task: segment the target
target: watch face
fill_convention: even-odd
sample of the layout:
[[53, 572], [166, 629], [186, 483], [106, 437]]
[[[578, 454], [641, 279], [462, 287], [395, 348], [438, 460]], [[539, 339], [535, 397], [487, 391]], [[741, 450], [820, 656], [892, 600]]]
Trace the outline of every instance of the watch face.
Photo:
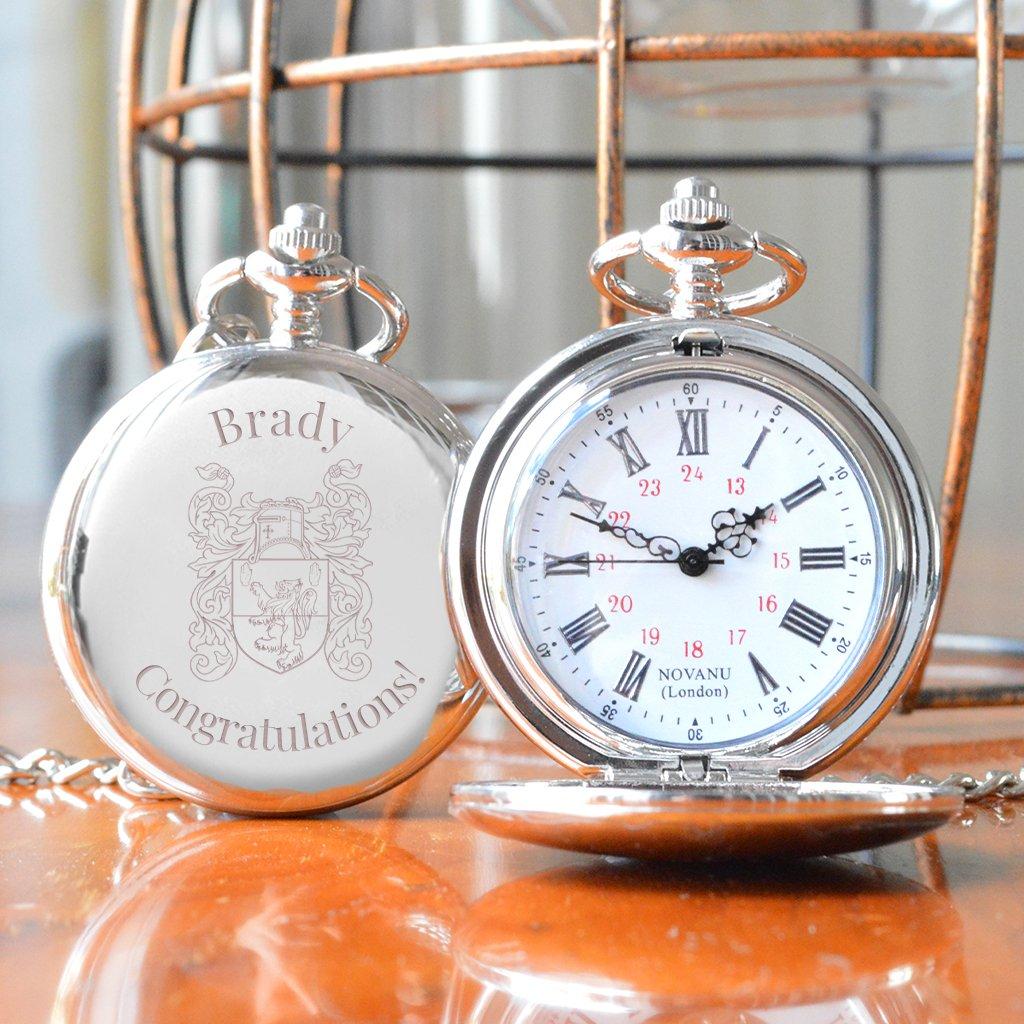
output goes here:
[[351, 355], [250, 348], [188, 359], [156, 375], [115, 407], [90, 435], [66, 474], [51, 513], [44, 553], [47, 624], [60, 667], [84, 713], [116, 752], [149, 778], [193, 799], [227, 809], [268, 813], [317, 809], [356, 800], [392, 783], [442, 745], [438, 719], [455, 675], [456, 645], [445, 616], [438, 559], [445, 506], [467, 444], [449, 412], [397, 372]]
[[453, 501], [447, 540], [448, 581], [455, 623], [470, 660], [504, 710], [556, 759], [582, 770], [690, 766], [727, 773], [739, 762], [755, 771], [804, 772], [838, 755], [881, 719], [916, 670], [933, 620], [938, 582], [936, 526], [926, 485], [903, 434], [874, 396], [844, 368], [782, 332], [742, 319], [715, 320], [719, 351], [694, 357], [675, 342], [691, 325], [707, 335], [707, 323], [664, 319], [602, 331], [553, 359], [511, 395], [479, 439]]
[[559, 426], [522, 479], [509, 521], [508, 575], [518, 626], [546, 675], [585, 713], [640, 739], [671, 745], [720, 747], [752, 741], [820, 704], [849, 673], [874, 628], [884, 559], [879, 542], [878, 509], [856, 460], [834, 431], [799, 403], [756, 381], [708, 373], [684, 372], [604, 392]]

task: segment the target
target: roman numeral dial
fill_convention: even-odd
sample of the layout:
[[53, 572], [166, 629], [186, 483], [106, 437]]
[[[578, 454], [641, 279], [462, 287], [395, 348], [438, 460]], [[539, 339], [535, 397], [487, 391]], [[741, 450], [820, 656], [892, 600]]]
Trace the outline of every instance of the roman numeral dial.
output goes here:
[[677, 454], [685, 457], [702, 456], [709, 454], [708, 441], [708, 408], [696, 408], [695, 409], [677, 410], [677, 415], [680, 432], [680, 442]]
[[833, 547], [801, 547], [799, 553], [800, 571], [826, 569], [841, 569], [846, 567], [846, 552], [844, 546], [835, 546]]
[[577, 655], [594, 640], [608, 629], [610, 625], [597, 605], [590, 608], [560, 628], [560, 632], [573, 654]]
[[768, 697], [774, 691], [780, 686], [760, 661], [754, 654], [749, 653], [748, 656], [763, 695]]
[[786, 511], [790, 512], [827, 489], [819, 476], [782, 498], [781, 502]]
[[780, 627], [789, 631], [795, 635], [809, 641], [816, 646], [821, 645], [832, 624], [832, 620], [811, 608], [793, 599], [780, 623]]
[[607, 441], [620, 452], [625, 466], [627, 475], [631, 477], [650, 466], [627, 427], [622, 427], [607, 437]]
[[652, 659], [635, 650], [633, 650], [614, 689], [617, 694], [635, 702], [639, 699], [642, 688], [651, 666]]
[[752, 466], [753, 462], [770, 431], [769, 427], [763, 427], [745, 459], [742, 463], [743, 468], [749, 470]]
[[571, 482], [567, 480], [559, 493], [559, 497], [568, 499], [582, 504], [589, 508], [595, 518], [600, 517], [606, 505], [606, 502], [594, 497], [586, 495], [574, 486]]
[[556, 576], [579, 575], [590, 576], [590, 557], [589, 552], [585, 551], [569, 556], [559, 556], [544, 552], [544, 577]]

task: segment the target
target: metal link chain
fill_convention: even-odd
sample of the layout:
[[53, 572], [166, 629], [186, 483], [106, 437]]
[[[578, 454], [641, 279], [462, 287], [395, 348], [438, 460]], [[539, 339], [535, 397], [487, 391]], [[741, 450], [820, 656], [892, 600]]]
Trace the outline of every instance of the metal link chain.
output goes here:
[[89, 785], [115, 786], [131, 797], [150, 800], [175, 799], [173, 795], [146, 780], [131, 770], [125, 762], [112, 757], [95, 759], [73, 757], [51, 748], [38, 748], [20, 756], [6, 747], [0, 746], [0, 786], [68, 786], [76, 784]]
[[1002, 769], [989, 770], [982, 779], [967, 773], [952, 773], [941, 780], [921, 773], [910, 774], [903, 781], [884, 773], [875, 773], [864, 776], [862, 781], [868, 783], [901, 784], [934, 787], [952, 787], [962, 790], [966, 802], [973, 803], [989, 800], [1017, 799], [1024, 797], [1024, 768], [1017, 771]]
[[[20, 756], [0, 745], [0, 786], [66, 786], [78, 784], [89, 785], [115, 786], [131, 797], [150, 800], [175, 799], [171, 794], [133, 772], [125, 762], [112, 757], [95, 759], [72, 757], [52, 748], [39, 748]], [[935, 787], [953, 787], [962, 790], [966, 802], [975, 803], [990, 800], [1004, 800], [1024, 798], [1024, 767], [1016, 771], [1005, 769], [989, 770], [982, 779], [967, 773], [953, 773], [942, 779], [923, 774], [911, 774], [901, 780], [885, 773], [872, 773], [861, 778], [864, 783], [901, 784]]]

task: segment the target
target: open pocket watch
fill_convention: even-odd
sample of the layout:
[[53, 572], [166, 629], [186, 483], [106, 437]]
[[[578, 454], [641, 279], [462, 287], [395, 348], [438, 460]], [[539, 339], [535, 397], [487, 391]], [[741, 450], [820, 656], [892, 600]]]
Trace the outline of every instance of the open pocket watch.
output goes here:
[[[678, 183], [655, 228], [611, 238], [591, 257], [591, 281], [604, 296], [646, 318], [600, 331], [559, 353], [520, 385], [495, 414], [478, 442], [456, 489], [446, 539], [447, 583], [456, 633], [493, 698], [527, 736], [582, 779], [462, 784], [452, 790], [452, 813], [490, 832], [559, 847], [634, 856], [692, 858], [773, 854], [807, 855], [864, 848], [927, 831], [958, 811], [963, 797], [951, 787], [804, 780], [862, 739], [889, 711], [922, 662], [934, 624], [939, 578], [938, 537], [929, 491], [909, 441], [873, 392], [837, 361], [788, 333], [743, 316], [772, 308], [803, 284], [805, 261], [781, 240], [737, 226], [713, 183], [692, 177]], [[634, 254], [672, 276], [667, 294], [651, 294], [620, 278], [616, 268]], [[729, 296], [722, 280], [757, 255], [776, 264], [776, 277], [759, 287]]]
[[[265, 815], [321, 811], [368, 798], [403, 780], [446, 745], [474, 711], [482, 691], [459, 680], [457, 647], [448, 624], [439, 564], [442, 526], [453, 482], [469, 451], [469, 440], [450, 412], [419, 385], [385, 364], [404, 339], [409, 323], [401, 300], [377, 278], [341, 255], [341, 237], [328, 230], [322, 209], [298, 203], [271, 232], [267, 249], [220, 263], [203, 277], [196, 304], [199, 320], [174, 361], [115, 405], [88, 435], [63, 476], [48, 520], [43, 551], [43, 602], [48, 635], [64, 680], [87, 720], [126, 765], [119, 776], [148, 793], [154, 788], [222, 810]], [[323, 338], [320, 303], [351, 290], [375, 303], [384, 318], [377, 336], [353, 353]], [[246, 317], [218, 311], [225, 290], [245, 281], [273, 300], [273, 325], [265, 340]], [[72, 778], [95, 763], [58, 764], [54, 779]]]

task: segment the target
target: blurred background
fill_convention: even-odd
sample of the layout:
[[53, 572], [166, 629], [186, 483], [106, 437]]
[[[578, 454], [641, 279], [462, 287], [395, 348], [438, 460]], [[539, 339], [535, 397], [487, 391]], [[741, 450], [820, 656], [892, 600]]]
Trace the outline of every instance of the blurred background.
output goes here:
[[[647, 227], [676, 179], [698, 169], [716, 178], [743, 224], [781, 235], [807, 256], [811, 274], [800, 296], [769, 317], [872, 377], [916, 443], [936, 493], [942, 473], [959, 348], [971, 206], [974, 64], [968, 60], [830, 61], [645, 63], [629, 67], [626, 100], [626, 225]], [[280, 205], [302, 200], [324, 203], [346, 236], [346, 255], [378, 272], [404, 297], [413, 328], [396, 364], [467, 410], [473, 427], [514, 382], [544, 358], [598, 327], [598, 304], [584, 271], [597, 237], [594, 192], [595, 68], [583, 65], [397, 79], [281, 93], [273, 96]], [[41, 656], [43, 643], [35, 592], [37, 544], [47, 503], [65, 462], [96, 415], [151, 371], [126, 265], [117, 196], [116, 113], [122, 6], [117, 0], [6, 0], [0, 25], [0, 95], [4, 144], [0, 149], [0, 217], [6, 241], [0, 280], [0, 312], [8, 324], [0, 386], [0, 608], [12, 659]], [[1023, 544], [1015, 527], [1024, 496], [1019, 466], [1024, 352], [1020, 332], [1024, 199], [1024, 66], [1008, 63], [1006, 144], [995, 314], [976, 459], [954, 579], [942, 625], [945, 630], [1020, 635]], [[168, 351], [180, 339], [181, 301], [216, 261], [254, 249], [243, 99], [200, 108], [184, 117], [183, 131], [205, 151], [173, 167], [151, 147], [142, 152], [143, 217], [154, 253], [167, 241], [162, 198], [175, 189], [184, 262], [178, 277], [154, 266], [155, 318]], [[850, 28], [972, 31], [974, 16], [970, 0], [772, 0], [628, 0], [628, 34]], [[348, 46], [354, 52], [470, 42], [594, 35], [598, 4], [589, 0], [352, 0]], [[245, 0], [200, 0], [192, 33], [189, 80], [200, 81], [246, 68], [251, 4]], [[276, 64], [327, 55], [337, 28], [337, 0], [281, 0]], [[166, 89], [177, 0], [152, 0], [144, 44], [143, 100]], [[329, 328], [337, 338], [366, 338], [374, 328], [356, 307], [339, 306]], [[310, 165], [304, 154], [322, 150], [333, 135], [350, 156], [344, 174]], [[869, 154], [911, 154], [907, 163], [872, 169], [850, 165]], [[1024, 32], [1024, 1], [1006, 0], [1006, 31]], [[490, 157], [498, 166], [464, 168], [465, 155]]]

